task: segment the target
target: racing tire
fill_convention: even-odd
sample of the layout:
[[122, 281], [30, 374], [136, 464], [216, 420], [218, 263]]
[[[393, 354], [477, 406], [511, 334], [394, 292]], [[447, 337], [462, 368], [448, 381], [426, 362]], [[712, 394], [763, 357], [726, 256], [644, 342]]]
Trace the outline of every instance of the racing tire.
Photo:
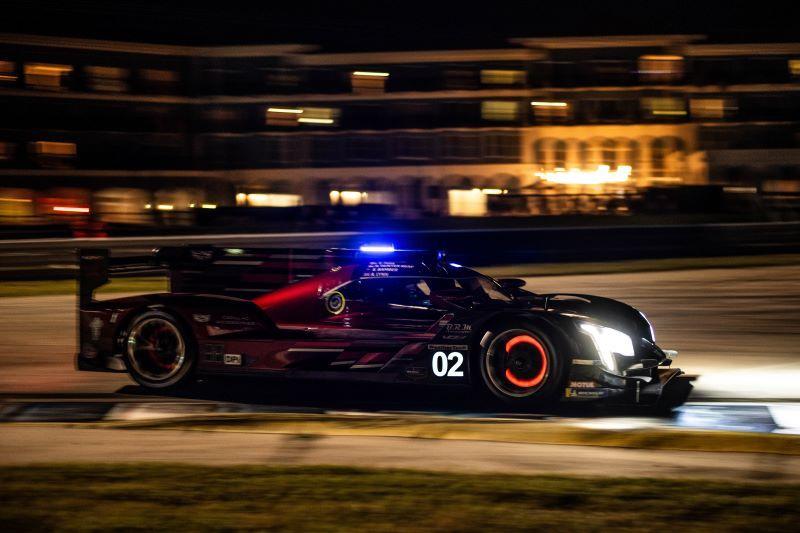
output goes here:
[[167, 312], [152, 310], [143, 313], [134, 318], [126, 332], [123, 345], [124, 359], [130, 376], [138, 383], [144, 387], [152, 389], [162, 389], [177, 388], [188, 383], [193, 377], [197, 358], [194, 338], [185, 326], [175, 317]]
[[559, 354], [555, 335], [546, 328], [529, 322], [505, 322], [489, 328], [482, 338], [477, 351], [479, 355], [477, 361], [480, 371], [479, 385], [488, 398], [512, 407], [542, 407], [557, 401], [563, 393], [568, 364], [565, 357]]

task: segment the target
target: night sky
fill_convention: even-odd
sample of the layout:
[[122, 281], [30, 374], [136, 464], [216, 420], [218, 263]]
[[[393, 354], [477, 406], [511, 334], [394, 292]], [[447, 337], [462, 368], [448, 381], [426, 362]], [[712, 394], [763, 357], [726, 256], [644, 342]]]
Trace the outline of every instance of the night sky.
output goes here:
[[5, 32], [192, 45], [298, 43], [318, 44], [326, 51], [480, 48], [507, 46], [506, 39], [512, 37], [689, 33], [707, 34], [716, 42], [800, 41], [800, 9], [787, 7], [798, 2], [742, 1], [708, 2], [642, 0], [638, 2], [583, 2], [567, 0], [517, 2], [492, 0], [483, 2], [421, 1], [373, 2], [292, 0], [281, 2], [242, 2], [230, 0], [215, 2], [192, 2], [102, 1], [13, 0], [0, 3], [0, 31]]

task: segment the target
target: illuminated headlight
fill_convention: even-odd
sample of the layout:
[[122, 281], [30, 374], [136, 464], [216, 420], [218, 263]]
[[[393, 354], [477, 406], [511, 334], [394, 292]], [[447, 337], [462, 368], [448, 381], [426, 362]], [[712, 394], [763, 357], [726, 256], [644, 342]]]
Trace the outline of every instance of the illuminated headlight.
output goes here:
[[596, 348], [601, 361], [608, 370], [614, 371], [616, 368], [614, 354], [626, 356], [635, 356], [631, 339], [628, 335], [615, 329], [588, 323], [580, 323], [581, 330], [590, 336]]

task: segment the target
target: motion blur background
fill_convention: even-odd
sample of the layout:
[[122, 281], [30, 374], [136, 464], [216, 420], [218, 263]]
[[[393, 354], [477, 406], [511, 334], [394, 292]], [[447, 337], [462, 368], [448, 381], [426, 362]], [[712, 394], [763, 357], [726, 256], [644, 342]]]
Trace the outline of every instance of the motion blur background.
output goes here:
[[[800, 494], [800, 38], [798, 7], [786, 2], [607, 1], [379, 2], [328, 1], [194, 2], [11, 0], [0, 3], [0, 496], [0, 521], [7, 530], [398, 530], [607, 530], [663, 529], [788, 531], [797, 528]], [[346, 385], [202, 382], [188, 390], [155, 394], [136, 387], [126, 374], [75, 372], [75, 247], [109, 247], [115, 257], [143, 255], [164, 244], [289, 247], [353, 246], [367, 242], [447, 250], [451, 259], [498, 277], [523, 276], [530, 291], [595, 294], [624, 300], [649, 315], [662, 347], [680, 351], [676, 364], [698, 378], [688, 402], [667, 416], [590, 406], [525, 413], [496, 412], [471, 394]], [[167, 280], [147, 277], [113, 281], [102, 294], [164, 291]]]
[[190, 3], [83, 2], [72, 4], [38, 1], [3, 4], [0, 44], [0, 236], [85, 236], [332, 228], [523, 226], [575, 223], [644, 223], [795, 220], [800, 210], [800, 48], [794, 30], [795, 17], [754, 5], [661, 3], [604, 5], [520, 3], [473, 7], [445, 2], [432, 5], [295, 2], [290, 5], [209, 5]]

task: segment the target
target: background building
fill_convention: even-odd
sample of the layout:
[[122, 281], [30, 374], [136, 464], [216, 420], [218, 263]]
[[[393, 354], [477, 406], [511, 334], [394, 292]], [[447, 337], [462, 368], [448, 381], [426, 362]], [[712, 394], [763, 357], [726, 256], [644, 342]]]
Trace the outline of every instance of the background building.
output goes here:
[[185, 213], [229, 205], [274, 207], [372, 204], [390, 206], [395, 216], [515, 214], [557, 214], [567, 212], [626, 212], [631, 198], [653, 188], [715, 185], [779, 195], [800, 193], [800, 44], [708, 44], [698, 35], [514, 39], [503, 49], [442, 51], [330, 53], [305, 45], [188, 47], [0, 34], [0, 215], [8, 222], [91, 213], [108, 222], [189, 221]]

